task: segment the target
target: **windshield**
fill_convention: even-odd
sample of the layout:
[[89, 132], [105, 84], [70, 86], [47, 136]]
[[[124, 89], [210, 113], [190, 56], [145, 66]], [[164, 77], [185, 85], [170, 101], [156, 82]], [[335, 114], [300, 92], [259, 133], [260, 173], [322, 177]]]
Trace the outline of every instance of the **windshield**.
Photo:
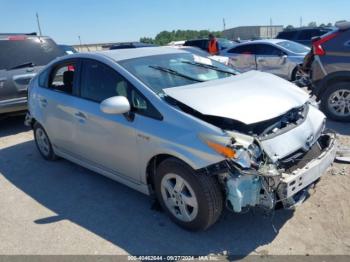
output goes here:
[[163, 89], [172, 87], [188, 85], [200, 82], [214, 80], [229, 77], [237, 73], [236, 71], [220, 63], [207, 58], [188, 53], [176, 53], [178, 54], [173, 54], [150, 56], [125, 60], [118, 62], [120, 64], [149, 87], [157, 94], [163, 94]]
[[310, 51], [310, 48], [301, 44], [295, 42], [289, 41], [281, 41], [283, 42], [279, 42], [276, 44], [290, 51], [291, 52], [298, 54], [306, 53]]
[[29, 64], [33, 66], [40, 66], [48, 64], [52, 60], [59, 56], [65, 55], [64, 51], [59, 48], [51, 39], [35, 37], [18, 37], [11, 39], [0, 39], [0, 70], [4, 69], [8, 70], [25, 64]]

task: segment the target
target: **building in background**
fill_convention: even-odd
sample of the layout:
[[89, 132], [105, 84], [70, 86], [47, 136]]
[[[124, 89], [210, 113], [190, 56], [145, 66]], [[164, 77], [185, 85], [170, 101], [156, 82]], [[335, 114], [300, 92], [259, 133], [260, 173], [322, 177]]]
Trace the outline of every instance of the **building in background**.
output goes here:
[[223, 31], [223, 37], [224, 37], [231, 40], [235, 40], [239, 39], [241, 40], [262, 39], [275, 38], [279, 32], [283, 31], [283, 25], [274, 25], [272, 26], [242, 26], [229, 29]]

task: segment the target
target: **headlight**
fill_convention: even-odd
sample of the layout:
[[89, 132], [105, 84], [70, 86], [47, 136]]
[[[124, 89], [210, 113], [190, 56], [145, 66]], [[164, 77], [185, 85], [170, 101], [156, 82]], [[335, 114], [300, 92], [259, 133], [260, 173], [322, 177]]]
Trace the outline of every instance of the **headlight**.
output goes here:
[[205, 141], [207, 145], [213, 149], [220, 154], [226, 157], [227, 158], [236, 158], [237, 154], [236, 151], [229, 147], [212, 141], [206, 140], [208, 141]]
[[[236, 163], [240, 166], [245, 169], [250, 168], [253, 166], [258, 166], [257, 159], [261, 156], [262, 152], [259, 146], [254, 143], [254, 139], [249, 136], [239, 134], [235, 137], [225, 136], [221, 137], [219, 136], [205, 135], [201, 134], [200, 137], [207, 145], [218, 153], [226, 158], [230, 159]], [[234, 133], [231, 131], [230, 135]]]

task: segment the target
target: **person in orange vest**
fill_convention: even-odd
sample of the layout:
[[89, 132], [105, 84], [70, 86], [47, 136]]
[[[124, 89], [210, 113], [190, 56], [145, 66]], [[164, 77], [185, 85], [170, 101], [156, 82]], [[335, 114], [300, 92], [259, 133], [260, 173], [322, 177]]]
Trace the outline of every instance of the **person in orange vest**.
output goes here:
[[219, 52], [219, 45], [217, 40], [213, 34], [209, 34], [209, 35], [208, 52], [212, 55], [217, 55]]

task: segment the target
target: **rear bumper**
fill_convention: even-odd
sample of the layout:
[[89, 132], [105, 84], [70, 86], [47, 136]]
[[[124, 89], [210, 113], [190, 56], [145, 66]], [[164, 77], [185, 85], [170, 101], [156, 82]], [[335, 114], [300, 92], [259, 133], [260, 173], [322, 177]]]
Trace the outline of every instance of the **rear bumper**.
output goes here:
[[302, 190], [306, 188], [317, 180], [325, 173], [328, 168], [333, 162], [335, 158], [337, 149], [335, 134], [327, 134], [328, 138], [327, 145], [322, 151], [321, 155], [316, 158], [310, 161], [307, 165], [302, 168], [296, 170], [290, 174], [282, 174], [281, 185], [281, 191], [279, 192], [280, 198], [285, 199], [291, 198], [296, 194]]

